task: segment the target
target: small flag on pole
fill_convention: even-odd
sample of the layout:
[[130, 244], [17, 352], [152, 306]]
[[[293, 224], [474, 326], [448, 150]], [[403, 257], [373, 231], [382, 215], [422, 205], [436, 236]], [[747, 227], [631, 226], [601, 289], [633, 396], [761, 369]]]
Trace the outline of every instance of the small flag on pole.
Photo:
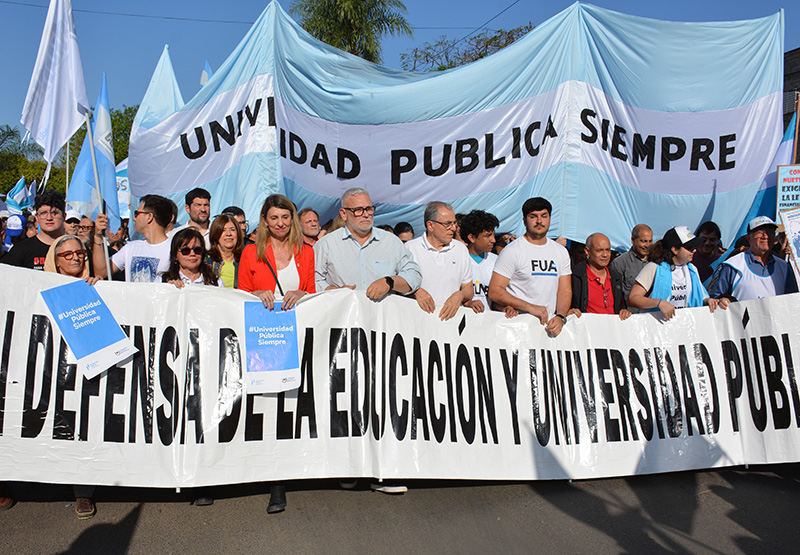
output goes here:
[[95, 219], [102, 206], [102, 200], [106, 203], [106, 213], [109, 219], [109, 229], [116, 231], [120, 224], [120, 219], [117, 193], [111, 122], [106, 77], [104, 72], [101, 89], [92, 123], [92, 135], [94, 142], [100, 192], [102, 199], [98, 199], [88, 134], [85, 139], [72, 175], [66, 200], [72, 207], [90, 218]]
[[200, 84], [203, 86], [206, 84], [213, 74], [208, 60], [206, 59], [204, 68], [201, 74]]
[[23, 210], [32, 206], [31, 200], [29, 197], [29, 191], [26, 185], [24, 175], [7, 194], [6, 198], [6, 202], [8, 209], [11, 214], [22, 214]]
[[29, 135], [44, 149], [43, 156], [48, 164], [44, 178], [46, 183], [52, 163], [60, 150], [84, 121], [84, 114], [89, 107], [72, 13], [70, 0], [51, 0], [31, 80], [22, 113], [21, 122], [27, 130], [26, 139]]

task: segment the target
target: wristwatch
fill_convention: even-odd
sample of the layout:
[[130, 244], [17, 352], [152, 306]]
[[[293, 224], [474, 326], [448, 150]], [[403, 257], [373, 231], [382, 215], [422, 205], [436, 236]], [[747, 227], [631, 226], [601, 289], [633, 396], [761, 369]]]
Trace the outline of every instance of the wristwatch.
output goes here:
[[562, 324], [566, 324], [567, 320], [565, 316], [562, 315], [557, 313], [555, 316], [560, 318], [562, 320]]
[[384, 278], [389, 286], [390, 291], [393, 290], [394, 284], [394, 280], [390, 277], [389, 276], [385, 276]]

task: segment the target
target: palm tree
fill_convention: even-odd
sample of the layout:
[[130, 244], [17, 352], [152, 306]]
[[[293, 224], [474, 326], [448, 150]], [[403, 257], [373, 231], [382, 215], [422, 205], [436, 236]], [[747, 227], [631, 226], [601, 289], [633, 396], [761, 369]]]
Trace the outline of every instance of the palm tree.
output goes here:
[[294, 0], [289, 11], [299, 18], [301, 26], [312, 35], [323, 42], [372, 62], [381, 63], [381, 40], [384, 34], [413, 36], [411, 26], [404, 16], [407, 7], [399, 0]]

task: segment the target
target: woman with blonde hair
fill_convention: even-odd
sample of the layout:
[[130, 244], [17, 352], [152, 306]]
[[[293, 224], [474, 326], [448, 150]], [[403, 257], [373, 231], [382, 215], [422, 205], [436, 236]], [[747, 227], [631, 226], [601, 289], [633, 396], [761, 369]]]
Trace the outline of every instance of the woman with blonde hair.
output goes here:
[[268, 196], [262, 207], [255, 244], [246, 246], [239, 261], [238, 288], [259, 297], [268, 309], [273, 310], [275, 300], [282, 300], [282, 309], [287, 310], [293, 308], [296, 302], [306, 294], [315, 292], [314, 249], [304, 244], [295, 205], [284, 195], [275, 194]]

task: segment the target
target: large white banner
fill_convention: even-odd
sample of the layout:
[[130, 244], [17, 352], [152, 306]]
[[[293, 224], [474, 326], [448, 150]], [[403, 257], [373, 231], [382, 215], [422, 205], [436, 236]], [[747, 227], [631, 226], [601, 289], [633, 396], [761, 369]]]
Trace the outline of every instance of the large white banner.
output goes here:
[[682, 310], [668, 323], [651, 314], [635, 315], [623, 323], [614, 317], [588, 315], [570, 319], [559, 338], [548, 337], [537, 319], [525, 314], [511, 320], [498, 313], [475, 314], [463, 309], [448, 323], [421, 311], [413, 300], [395, 296], [376, 303], [349, 289], [306, 297], [297, 307], [301, 378], [299, 390], [277, 394], [247, 394], [241, 378], [245, 358], [243, 306], [250, 294], [215, 288], [101, 282], [95, 286], [140, 352], [131, 360], [89, 380], [78, 374], [74, 361], [38, 293], [69, 278], [0, 266], [3, 283], [0, 334], [0, 474], [5, 480], [176, 487], [282, 479], [360, 476], [385, 478], [536, 479], [590, 478], [800, 460], [800, 398], [793, 354], [800, 351], [799, 295], [739, 303], [711, 315], [706, 308]]

